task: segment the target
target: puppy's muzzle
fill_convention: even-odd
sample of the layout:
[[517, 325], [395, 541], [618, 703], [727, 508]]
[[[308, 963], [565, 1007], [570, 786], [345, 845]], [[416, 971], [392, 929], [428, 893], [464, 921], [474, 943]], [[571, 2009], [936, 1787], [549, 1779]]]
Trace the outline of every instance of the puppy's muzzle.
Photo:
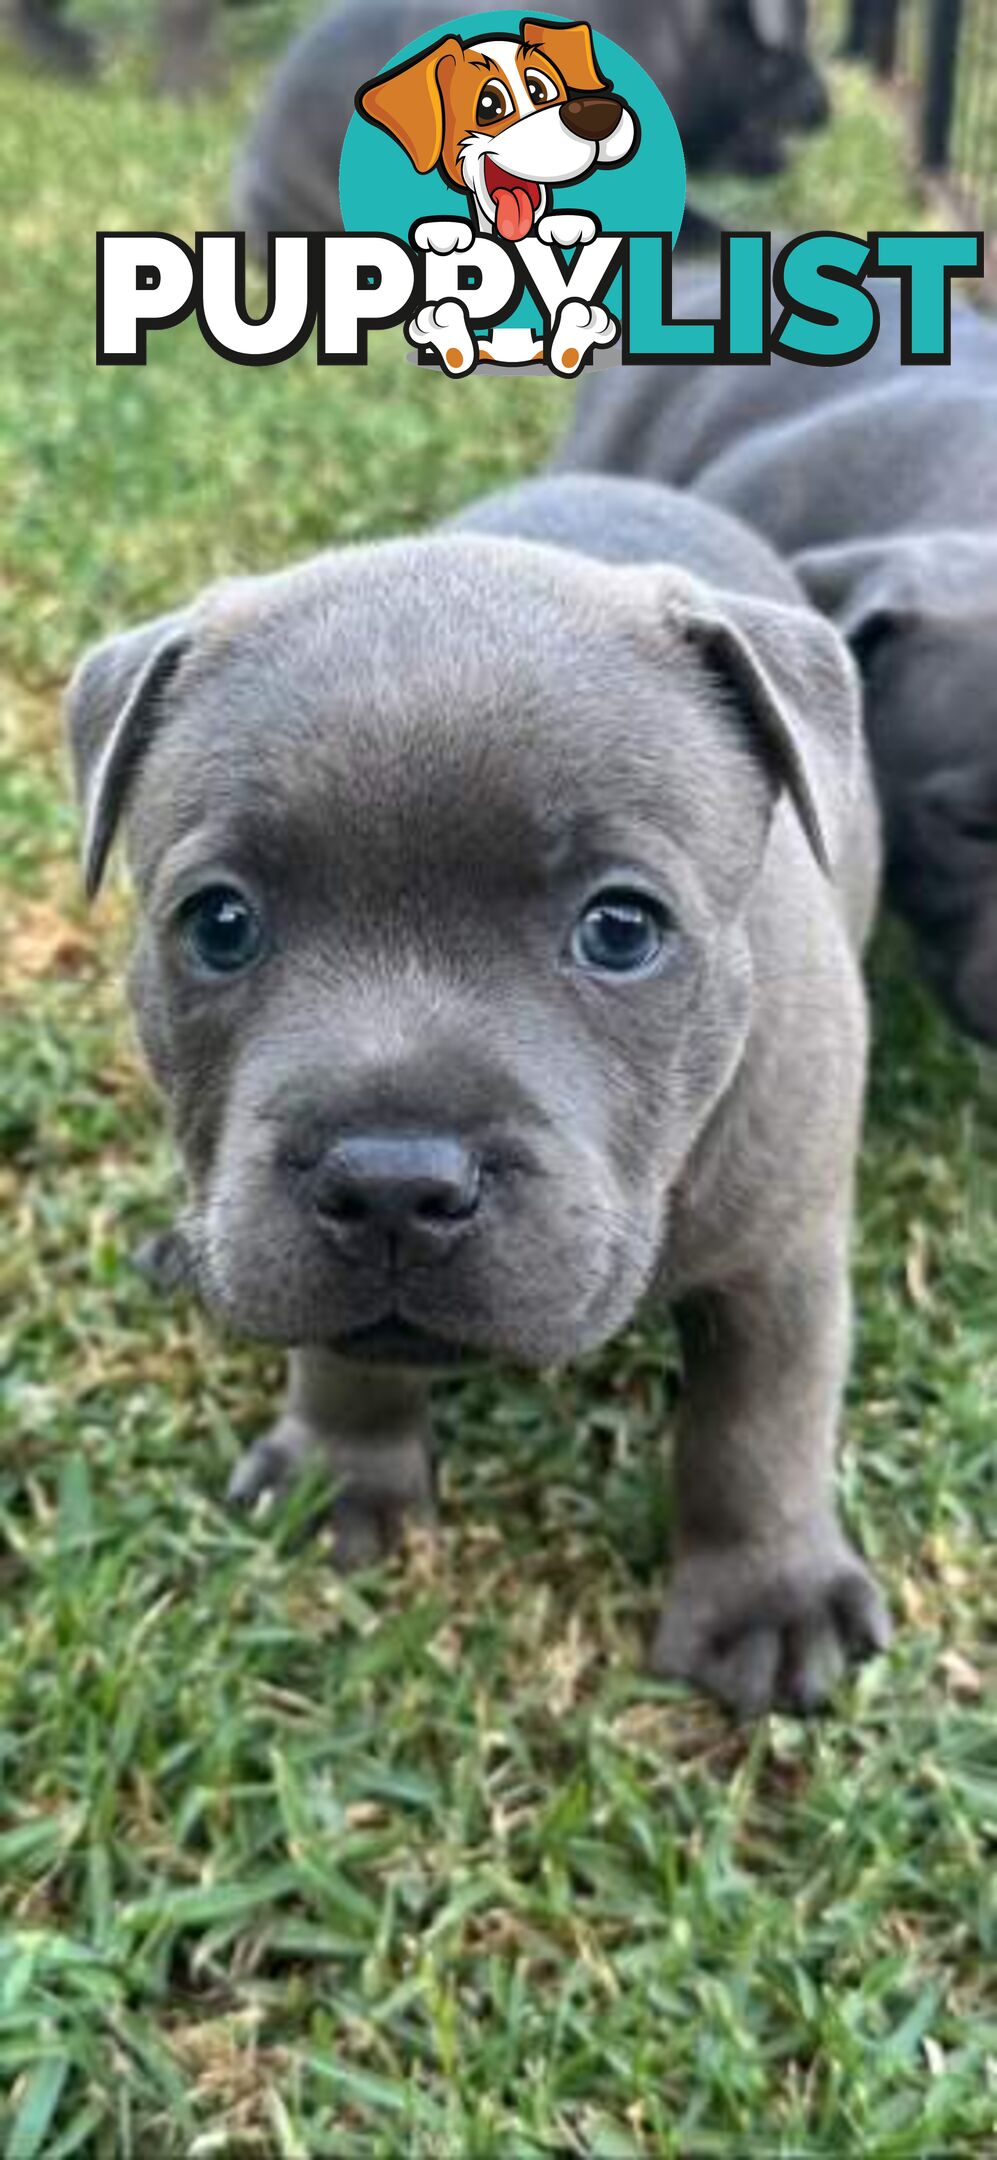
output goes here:
[[568, 130], [581, 139], [590, 142], [600, 142], [607, 139], [614, 133], [622, 118], [624, 108], [621, 100], [611, 96], [594, 95], [570, 98], [562, 108], [563, 121]]
[[466, 1234], [479, 1209], [482, 1185], [481, 1161], [460, 1139], [446, 1135], [370, 1135], [343, 1138], [323, 1152], [308, 1177], [307, 1200], [323, 1235], [344, 1259], [370, 1264], [385, 1261], [429, 1263], [446, 1259]]
[[831, 115], [831, 99], [826, 86], [815, 71], [802, 76], [797, 87], [795, 110], [795, 126], [809, 131], [824, 127], [829, 122]]

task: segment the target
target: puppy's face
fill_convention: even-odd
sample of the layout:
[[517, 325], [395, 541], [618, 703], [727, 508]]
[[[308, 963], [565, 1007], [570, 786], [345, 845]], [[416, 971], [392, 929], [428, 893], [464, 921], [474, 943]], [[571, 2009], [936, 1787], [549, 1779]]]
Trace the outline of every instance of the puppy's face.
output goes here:
[[812, 129], [826, 124], [830, 108], [826, 87], [807, 50], [806, 10], [801, 0], [718, 0], [716, 5], [691, 12], [690, 60], [676, 112], [688, 161], [699, 166], [719, 163], [753, 173], [778, 170], [786, 157], [781, 137], [788, 131]]
[[550, 187], [576, 182], [600, 163], [621, 164], [633, 153], [639, 137], [633, 115], [602, 78], [596, 63], [590, 30], [583, 23], [561, 26], [523, 21], [520, 37], [499, 35], [466, 46], [452, 36], [364, 87], [357, 100], [361, 113], [400, 142], [420, 173], [437, 168], [450, 185], [471, 195], [483, 223], [513, 243], [527, 238], [548, 206]]
[[914, 930], [924, 973], [956, 1024], [984, 1043], [997, 1044], [997, 628], [989, 593], [980, 615], [917, 627], [907, 623], [871, 641], [866, 660], [872, 720], [877, 763], [883, 776], [891, 889], [894, 899]]
[[735, 683], [717, 682], [718, 627], [693, 635], [686, 580], [662, 592], [663, 573], [619, 571], [517, 543], [442, 538], [333, 556], [280, 578], [220, 590], [190, 615], [99, 651], [80, 671], [69, 718], [90, 821], [90, 883], [97, 881], [115, 817], [123, 813], [143, 920], [131, 981], [145, 1052], [168, 1098], [190, 1178], [195, 1265], [205, 1301], [239, 1332], [291, 1344], [321, 1343], [364, 1358], [435, 1362], [471, 1350], [544, 1365], [600, 1343], [629, 1318], [667, 1241], [669, 1195], [738, 1061], [750, 1018], [752, 977], [743, 912], [763, 855], [777, 784]]
[[931, 529], [835, 543], [804, 550], [795, 558], [799, 573], [817, 604], [831, 614], [851, 644], [864, 678], [866, 723], [883, 808], [890, 894], [914, 933], [925, 975], [956, 1024], [984, 1042], [997, 1043], [997, 571], [997, 536], [967, 525], [954, 530]]

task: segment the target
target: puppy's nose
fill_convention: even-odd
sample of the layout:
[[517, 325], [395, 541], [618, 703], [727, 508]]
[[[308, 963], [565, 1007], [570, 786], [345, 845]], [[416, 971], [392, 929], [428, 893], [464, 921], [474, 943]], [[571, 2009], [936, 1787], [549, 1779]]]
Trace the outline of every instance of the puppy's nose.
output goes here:
[[828, 123], [832, 111], [830, 94], [822, 79], [815, 72], [800, 81], [795, 110], [787, 116], [787, 125], [809, 130], [821, 128]]
[[390, 1243], [402, 1257], [443, 1258], [467, 1229], [479, 1206], [481, 1181], [480, 1165], [474, 1154], [457, 1138], [444, 1135], [374, 1135], [345, 1138], [327, 1150], [316, 1167], [312, 1189], [313, 1206], [324, 1234], [349, 1258], [376, 1258]]
[[584, 140], [599, 142], [605, 140], [614, 132], [622, 117], [623, 105], [620, 99], [607, 95], [574, 97], [568, 100], [562, 109], [564, 123], [570, 131]]

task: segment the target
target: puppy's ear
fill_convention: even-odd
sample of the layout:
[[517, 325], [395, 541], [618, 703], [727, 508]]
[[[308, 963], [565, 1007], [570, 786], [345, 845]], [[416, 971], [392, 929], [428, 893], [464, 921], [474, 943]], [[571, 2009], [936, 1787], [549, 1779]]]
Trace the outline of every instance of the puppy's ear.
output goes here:
[[357, 111], [389, 134], [401, 145], [419, 174], [430, 173], [439, 162], [444, 145], [447, 92], [457, 64], [463, 57], [463, 48], [457, 37], [449, 36], [430, 49], [363, 86], [356, 96]]
[[101, 644], [84, 656], [70, 684], [64, 707], [64, 720], [84, 827], [83, 868], [86, 891], [90, 899], [98, 892], [130, 782], [160, 719], [168, 688], [191, 643], [190, 617], [180, 614], [159, 619]]
[[568, 24], [524, 19], [521, 25], [521, 40], [526, 45], [536, 47], [555, 67], [570, 92], [595, 93], [609, 86], [597, 67], [590, 25], [584, 22]]
[[990, 535], [941, 530], [937, 532], [866, 539], [803, 550], [794, 560], [794, 568], [818, 607], [832, 616], [845, 637], [859, 648], [882, 629], [928, 627], [934, 620], [952, 626], [961, 620], [992, 619], [997, 588], [997, 542]]
[[728, 688], [752, 723], [756, 744], [777, 783], [788, 790], [817, 863], [832, 876], [843, 852], [857, 788], [862, 752], [861, 703], [857, 671], [841, 638], [833, 626], [809, 608], [739, 593], [720, 592], [694, 578], [683, 578], [676, 584], [670, 581], [666, 605], [669, 617], [696, 650], [707, 669]]

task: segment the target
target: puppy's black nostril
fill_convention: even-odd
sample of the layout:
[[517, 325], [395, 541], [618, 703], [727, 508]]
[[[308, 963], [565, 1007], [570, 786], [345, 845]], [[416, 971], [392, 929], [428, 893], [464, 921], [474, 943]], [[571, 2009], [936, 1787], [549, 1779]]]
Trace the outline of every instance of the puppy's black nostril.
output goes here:
[[600, 142], [612, 135], [621, 120], [624, 108], [621, 99], [608, 95], [570, 97], [562, 109], [564, 123], [573, 134], [586, 141]]
[[320, 1204], [320, 1211], [328, 1214], [336, 1220], [346, 1224], [363, 1222], [367, 1217], [368, 1209], [364, 1200], [358, 1195], [346, 1191], [340, 1192], [332, 1191]]
[[470, 1210], [469, 1201], [462, 1195], [456, 1198], [448, 1193], [440, 1194], [432, 1193], [419, 1200], [416, 1206], [415, 1212], [418, 1219], [428, 1222], [458, 1220]]
[[347, 1138], [329, 1149], [315, 1168], [311, 1190], [313, 1207], [325, 1233], [344, 1250], [369, 1253], [389, 1240], [401, 1247], [438, 1250], [450, 1244], [475, 1215], [481, 1196], [481, 1168], [477, 1157], [457, 1138], [432, 1135], [372, 1135]]

